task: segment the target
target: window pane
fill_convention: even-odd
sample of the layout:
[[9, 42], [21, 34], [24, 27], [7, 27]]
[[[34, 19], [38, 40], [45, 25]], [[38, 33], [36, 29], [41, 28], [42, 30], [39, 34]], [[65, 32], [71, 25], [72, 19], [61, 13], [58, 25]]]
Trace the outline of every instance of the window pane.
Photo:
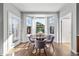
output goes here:
[[38, 17], [35, 19], [36, 23], [36, 33], [44, 33], [45, 31], [45, 18], [43, 17]]
[[28, 16], [27, 18], [26, 16], [26, 22], [27, 30], [27, 34], [31, 34], [32, 27], [32, 23], [33, 17]]
[[57, 19], [53, 16], [49, 16], [51, 17], [48, 17], [49, 23], [49, 27], [50, 31], [49, 32], [50, 34], [54, 34], [55, 24], [55, 20]]
[[28, 26], [32, 26], [32, 21], [33, 17], [28, 16], [27, 18], [26, 16], [26, 25]]

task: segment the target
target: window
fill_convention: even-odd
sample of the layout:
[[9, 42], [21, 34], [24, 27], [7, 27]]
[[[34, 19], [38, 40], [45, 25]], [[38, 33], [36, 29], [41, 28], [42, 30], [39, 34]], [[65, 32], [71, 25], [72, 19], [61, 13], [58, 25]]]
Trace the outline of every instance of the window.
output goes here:
[[19, 17], [16, 15], [10, 12], [8, 12], [8, 47], [10, 48], [16, 44], [12, 44], [20, 41], [20, 36], [21, 38], [20, 34], [21, 30], [20, 32], [21, 29], [20, 24], [21, 26], [21, 21], [20, 17]]
[[48, 16], [49, 23], [49, 27], [50, 31], [49, 32], [50, 34], [54, 34], [55, 24], [55, 17], [54, 16], [50, 16], [49, 18]]
[[43, 17], [36, 17], [35, 21], [36, 19], [36, 33], [42, 32], [40, 33], [45, 33], [45, 18]]
[[46, 27], [42, 24], [38, 22], [36, 22], [36, 33], [42, 32], [43, 34], [44, 32], [44, 27]]
[[12, 17], [12, 32], [14, 35], [13, 39], [14, 37], [15, 41], [16, 39], [20, 39], [20, 20], [17, 16], [13, 16], [15, 17]]
[[28, 16], [27, 18], [26, 16], [26, 22], [27, 30], [27, 34], [31, 34], [32, 26], [32, 21], [33, 17]]

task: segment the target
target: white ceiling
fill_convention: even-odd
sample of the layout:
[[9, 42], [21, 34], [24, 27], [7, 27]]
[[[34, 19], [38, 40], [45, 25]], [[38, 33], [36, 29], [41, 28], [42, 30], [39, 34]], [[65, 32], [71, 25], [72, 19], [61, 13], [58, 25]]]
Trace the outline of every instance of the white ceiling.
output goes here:
[[59, 11], [62, 6], [63, 8], [64, 3], [13, 3], [13, 5], [21, 11], [24, 12], [55, 12]]

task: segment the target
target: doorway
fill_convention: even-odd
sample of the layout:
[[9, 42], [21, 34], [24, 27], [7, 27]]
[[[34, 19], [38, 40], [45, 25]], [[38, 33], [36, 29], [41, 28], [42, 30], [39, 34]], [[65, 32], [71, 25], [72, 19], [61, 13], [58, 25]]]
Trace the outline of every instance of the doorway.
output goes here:
[[71, 19], [72, 21], [71, 17], [71, 13], [69, 13], [65, 15], [61, 20], [61, 44], [65, 43], [64, 44], [69, 50], [71, 50]]

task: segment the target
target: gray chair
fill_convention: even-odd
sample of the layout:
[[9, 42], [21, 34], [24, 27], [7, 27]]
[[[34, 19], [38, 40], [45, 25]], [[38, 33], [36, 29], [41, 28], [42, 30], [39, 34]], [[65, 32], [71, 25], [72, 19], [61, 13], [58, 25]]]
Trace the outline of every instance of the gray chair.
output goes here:
[[50, 36], [49, 34], [47, 41], [46, 39], [46, 43], [53, 43], [54, 39], [54, 36]]
[[44, 49], [45, 56], [46, 55], [47, 55], [45, 50], [46, 45], [45, 47], [45, 41], [38, 39], [40, 40], [36, 40], [35, 43], [36, 52], [37, 54], [37, 49], [39, 49], [39, 55], [42, 48], [43, 49]]
[[27, 38], [29, 38], [29, 47], [30, 45], [31, 44], [34, 46], [35, 41], [32, 39], [32, 35], [31, 35]]
[[45, 41], [40, 40], [36, 40], [35, 45], [36, 48], [41, 49], [45, 47]]
[[50, 40], [51, 39], [51, 35], [48, 35], [47, 38], [47, 40]]
[[32, 35], [30, 35], [29, 39], [30, 43], [34, 43], [36, 41], [32, 40]]
[[46, 39], [46, 44], [48, 44], [52, 45], [53, 50], [55, 51], [54, 44], [53, 45], [54, 37], [55, 36], [49, 35], [47, 41]]

